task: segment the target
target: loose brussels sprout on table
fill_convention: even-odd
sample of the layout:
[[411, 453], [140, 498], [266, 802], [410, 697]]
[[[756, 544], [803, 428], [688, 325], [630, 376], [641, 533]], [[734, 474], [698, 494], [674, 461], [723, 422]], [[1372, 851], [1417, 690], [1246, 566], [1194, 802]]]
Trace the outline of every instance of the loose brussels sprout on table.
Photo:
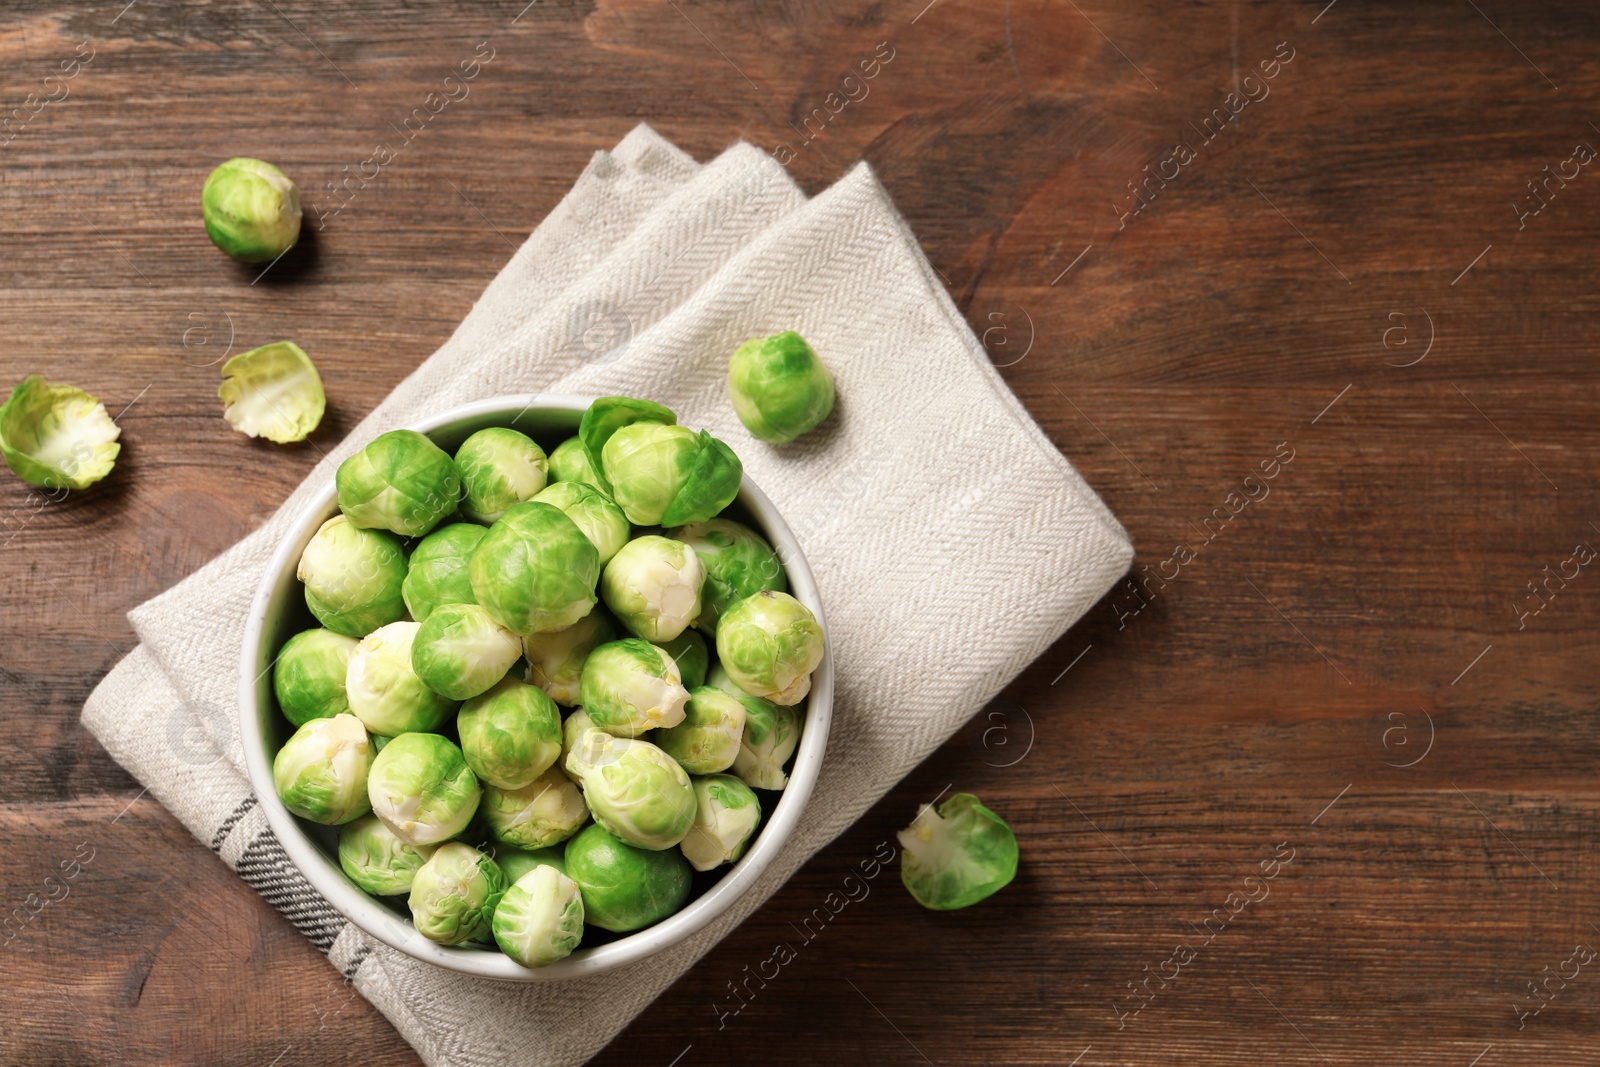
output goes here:
[[432, 611], [445, 604], [476, 604], [470, 580], [469, 561], [487, 531], [484, 527], [471, 523], [454, 523], [437, 529], [421, 540], [412, 552], [401, 589], [404, 603], [416, 622], [426, 622]]
[[820, 662], [824, 652], [824, 634], [811, 611], [788, 593], [764, 591], [736, 603], [720, 618], [716, 631], [718, 658], [736, 685], [747, 692], [785, 706], [797, 704], [809, 692], [811, 673]]
[[332, 825], [344, 824], [372, 810], [368, 795], [370, 772], [375, 763], [375, 753], [364, 727], [354, 715], [343, 714], [311, 720], [300, 727], [279, 750], [273, 761], [273, 778], [279, 797], [291, 812], [314, 822]]
[[388, 624], [362, 638], [350, 655], [346, 676], [346, 690], [351, 710], [372, 733], [392, 738], [413, 731], [431, 731], [440, 725], [457, 708], [457, 702], [433, 690], [415, 671], [413, 651], [422, 624], [402, 621]]
[[700, 613], [705, 569], [693, 548], [663, 536], [646, 535], [628, 542], [604, 568], [600, 585], [602, 598], [615, 617], [632, 635], [654, 642], [668, 642], [678, 637]]
[[0, 454], [13, 472], [30, 484], [44, 488], [84, 489], [109, 474], [121, 449], [117, 441], [121, 431], [98, 399], [71, 385], [48, 383], [35, 374], [18, 384], [0, 410]]
[[544, 774], [561, 757], [562, 737], [559, 709], [545, 692], [508, 675], [487, 692], [465, 702], [457, 716], [457, 726], [465, 759], [482, 781], [503, 789], [522, 789]]
[[201, 204], [206, 231], [215, 245], [234, 259], [255, 264], [275, 260], [297, 243], [303, 217], [298, 187], [277, 167], [255, 158], [237, 157], [220, 164], [210, 173], [202, 189]]
[[464, 515], [476, 522], [490, 524], [499, 519], [511, 505], [529, 500], [544, 489], [547, 483], [547, 456], [538, 444], [520, 432], [509, 428], [493, 427], [473, 433], [459, 448], [454, 459], [465, 493], [462, 509]]
[[397, 837], [410, 845], [434, 845], [448, 840], [465, 830], [478, 808], [482, 790], [459, 747], [441, 735], [415, 732], [392, 738], [377, 754], [366, 782], [372, 810]]
[[542, 864], [525, 874], [508, 889], [494, 912], [492, 927], [495, 941], [502, 951], [525, 967], [545, 966], [569, 956], [583, 937], [584, 911], [579, 886], [557, 867]]
[[771, 443], [784, 444], [814, 429], [830, 415], [835, 399], [833, 379], [810, 345], [798, 333], [787, 331], [762, 339], [748, 340], [733, 353], [729, 367], [729, 392], [736, 414], [754, 437]]
[[457, 510], [461, 493], [461, 479], [452, 458], [424, 435], [410, 430], [394, 430], [380, 435], [359, 452], [342, 462], [335, 473], [339, 508], [357, 527], [386, 530], [408, 537], [422, 536], [432, 530], [438, 522]]
[[486, 941], [490, 938], [493, 915], [506, 888], [505, 877], [493, 859], [468, 845], [458, 842], [447, 842], [439, 847], [416, 873], [407, 902], [418, 933], [431, 940], [448, 946], [471, 941]]
[[517, 634], [524, 635], [565, 629], [586, 616], [597, 601], [595, 590], [599, 575], [598, 550], [580, 528], [554, 505], [530, 501], [513, 505], [489, 530], [474, 552], [469, 568], [475, 598], [499, 622]]
[[410, 893], [415, 875], [436, 850], [428, 846], [416, 846], [403, 841], [374, 815], [368, 814], [342, 826], [339, 837], [338, 853], [341, 866], [347, 876], [366, 892], [380, 896], [392, 896]]
[[383, 531], [358, 528], [345, 515], [337, 515], [324, 522], [303, 551], [296, 574], [304, 585], [307, 607], [323, 626], [338, 633], [359, 638], [401, 618], [407, 613], [401, 590], [407, 572], [403, 546], [394, 536]]
[[975, 794], [961, 793], [949, 797], [935, 813], [931, 805], [925, 806], [907, 829], [897, 834], [902, 850], [901, 879], [912, 896], [923, 906], [935, 910], [951, 910], [966, 907], [983, 900], [1011, 882], [1017, 871], [1019, 852], [1014, 833], [1004, 820], [980, 803]]
[[734, 863], [741, 857], [759, 825], [762, 815], [759, 800], [749, 786], [734, 776], [722, 774], [694, 779], [693, 788], [697, 804], [697, 812], [693, 824], [681, 843], [682, 852], [696, 870], [707, 871], [725, 863]]
[[524, 655], [529, 665], [528, 681], [541, 689], [560, 705], [573, 706], [579, 703], [582, 669], [589, 655], [596, 647], [616, 639], [618, 634], [609, 614], [602, 609], [596, 608], [572, 626], [561, 630], [528, 635], [523, 638]]
[[567, 875], [578, 885], [583, 902], [586, 922], [601, 929], [616, 932], [628, 932], [646, 927], [678, 911], [686, 903], [691, 887], [692, 873], [689, 863], [677, 849], [654, 851], [628, 845], [597, 824], [588, 827], [568, 841], [565, 852]]
[[275, 696], [284, 715], [294, 725], [299, 726], [313, 719], [329, 717], [349, 711], [346, 684], [348, 662], [358, 643], [355, 638], [325, 629], [312, 629], [296, 634], [285, 643], [273, 666]]
[[250, 437], [263, 437], [276, 443], [284, 444], [302, 441], [318, 427], [325, 412], [326, 398], [320, 376], [307, 354], [293, 342], [277, 342], [229, 358], [222, 368], [223, 380], [217, 395], [225, 404], [224, 416], [231, 426]]
[[670, 654], [658, 646], [637, 638], [630, 638], [601, 645], [592, 651], [585, 662], [580, 685], [580, 700], [586, 713], [596, 726], [620, 736], [636, 736], [654, 728], [675, 726], [683, 720], [688, 691], [683, 687], [677, 665]]

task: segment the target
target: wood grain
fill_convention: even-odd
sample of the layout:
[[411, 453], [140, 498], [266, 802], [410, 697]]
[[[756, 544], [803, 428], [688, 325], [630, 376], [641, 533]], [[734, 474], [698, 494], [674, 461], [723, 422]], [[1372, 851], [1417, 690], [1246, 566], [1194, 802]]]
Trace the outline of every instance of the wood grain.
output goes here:
[[[738, 138], [795, 151], [789, 170], [815, 192], [863, 157], [875, 166], [1014, 391], [1128, 526], [1140, 550], [1132, 577], [1009, 689], [636, 1020], [595, 1063], [1420, 1064], [1600, 1063], [1600, 971], [1582, 968], [1532, 1017], [1528, 988], [1599, 937], [1596, 657], [1600, 580], [1585, 568], [1537, 615], [1518, 620], [1531, 583], [1600, 535], [1593, 469], [1600, 431], [1593, 337], [1600, 174], [1551, 185], [1536, 217], [1526, 186], [1599, 137], [1600, 17], [1581, 3], [1127, 3], [964, 0], [740, 4], [725, 0], [380, 4], [371, 0], [56, 5], [14, 0], [0, 29], [0, 105], [18, 108], [86, 40], [94, 57], [0, 152], [0, 380], [35, 372], [89, 388], [120, 414], [125, 452], [107, 483], [43, 505], [17, 481], [0, 479], [0, 708], [1, 892], [17, 907], [83, 845], [94, 851], [69, 891], [0, 948], [7, 998], [0, 1059], [10, 1064], [407, 1064], [416, 1056], [303, 939], [140, 790], [77, 725], [82, 700], [134, 640], [123, 613], [186, 575], [270, 514], [326, 448], [435, 348], [586, 162], [642, 118], [703, 160]], [[483, 41], [495, 50], [481, 77], [296, 253], [258, 279], [208, 246], [196, 208], [212, 164], [239, 153], [278, 161], [316, 204]], [[979, 908], [939, 915], [915, 907], [888, 868], [810, 940], [797, 928], [946, 784], [977, 793], [1014, 823], [1025, 857], [1017, 883]], [[220, 419], [215, 361], [231, 335], [243, 347], [292, 336], [317, 358], [331, 399], [327, 425], [301, 448], [243, 440]], [[826, 98], [885, 42], [895, 58], [836, 116]], [[1160, 169], [1183, 137], [1195, 155], [1130, 218], [1129, 185]], [[1209, 141], [1196, 127], [1234, 91], [1257, 97]], [[1249, 883], [1266, 890], [1209, 938], [1202, 922]], [[798, 949], [775, 979], [751, 979], [781, 941]], [[1294, 855], [1269, 882], [1246, 882], [1279, 847]], [[1283, 447], [1294, 457], [1263, 484], [1258, 472]], [[1293, 50], [1269, 81], [1260, 64]]]

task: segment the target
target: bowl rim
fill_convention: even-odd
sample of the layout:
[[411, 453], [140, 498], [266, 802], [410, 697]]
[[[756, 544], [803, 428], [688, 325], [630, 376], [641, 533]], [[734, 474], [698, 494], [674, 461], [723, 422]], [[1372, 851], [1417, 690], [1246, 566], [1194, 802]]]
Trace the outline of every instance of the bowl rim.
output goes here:
[[[802, 815], [819, 775], [831, 725], [834, 685], [831, 646], [825, 641], [824, 655], [813, 674], [803, 731], [787, 786], [748, 852], [715, 884], [681, 910], [651, 926], [538, 969], [527, 969], [499, 951], [439, 945], [419, 935], [412, 925], [350, 882], [336, 861], [315, 843], [277, 796], [264, 737], [265, 717], [276, 710], [256, 697], [266, 675], [262, 644], [275, 591], [287, 568], [296, 567], [305, 543], [336, 509], [336, 486], [331, 476], [303, 507], [274, 551], [256, 591], [247, 616], [240, 667], [240, 734], [249, 780], [270, 828], [297, 869], [323, 898], [358, 929], [415, 959], [462, 974], [514, 982], [553, 980], [586, 977], [641, 961], [685, 940], [725, 913], [763, 874], [782, 849]], [[745, 472], [737, 496], [780, 557], [792, 595], [811, 609], [826, 632], [826, 621], [815, 579], [795, 536], [776, 507]], [[435, 415], [407, 421], [403, 428], [428, 434], [471, 419], [504, 418], [509, 423], [536, 409], [581, 414], [595, 398], [570, 394], [538, 393], [495, 397], [450, 408]]]

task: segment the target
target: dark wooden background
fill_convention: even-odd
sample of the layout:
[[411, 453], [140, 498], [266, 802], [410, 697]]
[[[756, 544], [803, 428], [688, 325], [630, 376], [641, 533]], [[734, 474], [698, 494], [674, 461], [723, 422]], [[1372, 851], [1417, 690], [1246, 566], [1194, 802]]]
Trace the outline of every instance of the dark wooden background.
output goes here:
[[[1600, 721], [1596, 695], [1600, 576], [1585, 566], [1534, 616], [1528, 590], [1600, 536], [1595, 325], [1600, 174], [1584, 166], [1534, 217], [1527, 185], [1600, 140], [1600, 16], [1590, 4], [1494, 0], [1178, 3], [1036, 0], [453, 2], [161, 0], [63, 5], [6, 0], [0, 24], [0, 106], [17, 108], [86, 39], [94, 58], [0, 153], [0, 380], [37, 372], [90, 389], [122, 417], [123, 458], [103, 485], [39, 507], [20, 482], [1, 477], [0, 887], [9, 910], [85, 842], [95, 854], [71, 893], [0, 948], [0, 1061], [18, 1064], [407, 1064], [415, 1055], [303, 939], [116, 767], [77, 722], [84, 697], [133, 642], [123, 613], [191, 572], [270, 513], [331, 443], [436, 347], [590, 158], [644, 119], [703, 160], [741, 136], [769, 148], [792, 130], [885, 41], [896, 57], [790, 164], [805, 189], [819, 191], [862, 157], [875, 166], [1017, 394], [1125, 522], [1153, 574], [1186, 542], [1195, 551], [1174, 581], [1112, 596], [626, 1030], [595, 1063], [1205, 1064], [1600, 1064], [1600, 962], [1573, 963], [1575, 946], [1600, 946]], [[989, 903], [954, 915], [921, 911], [886, 871], [735, 1017], [728, 988], [946, 783], [978, 793], [1013, 822], [1024, 849], [1018, 881]], [[278, 161], [314, 201], [486, 39], [495, 61], [353, 204], [258, 284], [208, 245], [196, 205], [208, 168], [237, 153]], [[221, 419], [214, 359], [231, 330], [241, 348], [292, 336], [314, 355], [327, 382], [329, 418], [311, 445], [285, 450], [235, 435]], [[1275, 52], [1295, 58], [1125, 229], [1128, 186]], [[1197, 528], [1283, 441], [1295, 458], [1208, 544]], [[1211, 944], [1194, 930], [1277, 850], [1294, 858]], [[1196, 954], [1135, 1017], [1131, 984], [1159, 971], [1181, 941]]]

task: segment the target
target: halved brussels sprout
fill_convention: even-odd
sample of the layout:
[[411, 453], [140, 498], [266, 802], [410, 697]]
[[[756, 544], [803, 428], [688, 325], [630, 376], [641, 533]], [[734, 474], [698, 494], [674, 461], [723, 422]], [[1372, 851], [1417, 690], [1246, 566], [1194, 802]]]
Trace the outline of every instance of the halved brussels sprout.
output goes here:
[[693, 825], [679, 846], [695, 870], [707, 871], [723, 864], [738, 862], [760, 823], [762, 815], [759, 800], [749, 786], [732, 775], [717, 774], [693, 780], [693, 788], [697, 804], [697, 812]]
[[709, 663], [709, 652], [705, 639], [696, 630], [686, 629], [678, 637], [657, 644], [671, 655], [678, 667], [684, 688], [691, 690], [704, 685]]
[[604, 446], [619, 429], [640, 422], [651, 422], [668, 425], [676, 424], [676, 415], [669, 409], [652, 401], [628, 397], [615, 396], [597, 398], [583, 414], [577, 436], [582, 445], [592, 473], [597, 477], [596, 486], [611, 496], [613, 487], [605, 474], [602, 459]]
[[578, 885], [584, 904], [586, 923], [601, 929], [622, 933], [642, 929], [681, 910], [691, 890], [692, 874], [689, 864], [679, 850], [651, 851], [626, 844], [597, 824], [584, 829], [567, 843], [565, 854], [568, 876]]
[[238, 156], [217, 166], [208, 176], [201, 193], [202, 217], [209, 237], [217, 247], [236, 260], [251, 263], [274, 261], [297, 243], [303, 217], [298, 187], [278, 167], [261, 160]]
[[98, 399], [73, 386], [46, 382], [35, 374], [16, 385], [0, 412], [0, 454], [12, 471], [29, 484], [46, 488], [84, 489], [109, 474], [121, 449], [117, 441], [120, 430]]
[[437, 734], [414, 732], [394, 737], [378, 752], [367, 781], [372, 810], [401, 840], [412, 845], [433, 845], [450, 839], [464, 830], [477, 810], [482, 789], [459, 748], [448, 739]]
[[400, 542], [388, 532], [358, 528], [342, 514], [325, 521], [306, 547], [298, 564], [297, 577], [304, 584], [307, 607], [324, 627], [347, 636], [362, 637], [386, 624], [399, 620], [406, 611], [401, 589], [406, 573], [406, 559]]
[[585, 483], [603, 492], [608, 492], [608, 486], [603, 484], [590, 462], [581, 440], [575, 436], [561, 443], [549, 454], [548, 472], [551, 483], [567, 481]]
[[632, 529], [620, 507], [601, 491], [582, 482], [557, 481], [532, 498], [559, 508], [572, 519], [596, 547], [600, 565], [606, 565], [628, 541]]
[[707, 576], [702, 591], [702, 612], [693, 625], [714, 637], [720, 616], [738, 601], [766, 590], [787, 591], [786, 577], [775, 552], [765, 539], [744, 524], [724, 518], [710, 520], [669, 530], [667, 536], [690, 545], [704, 564]]
[[521, 655], [522, 647], [520, 638], [496, 622], [484, 608], [475, 604], [449, 604], [433, 610], [426, 622], [419, 624], [412, 647], [411, 660], [414, 671], [433, 691], [454, 700], [464, 700], [486, 692], [502, 679]]
[[304, 631], [293, 636], [284, 644], [273, 664], [274, 692], [281, 710], [290, 723], [299, 726], [312, 719], [329, 717], [350, 711], [346, 694], [346, 674], [349, 657], [358, 644], [354, 638], [321, 628]]
[[833, 379], [810, 345], [796, 332], [786, 331], [766, 338], [746, 340], [731, 356], [729, 368], [729, 392], [735, 412], [752, 435], [770, 443], [784, 444], [815, 428], [831, 413], [835, 400]]
[[691, 690], [685, 709], [685, 720], [677, 726], [656, 731], [651, 736], [652, 740], [692, 775], [715, 774], [732, 766], [740, 751], [747, 715], [744, 705], [731, 695], [713, 686], [701, 686]]
[[621, 736], [635, 736], [654, 728], [675, 726], [683, 720], [688, 691], [683, 687], [677, 666], [671, 655], [659, 647], [637, 638], [629, 638], [600, 645], [592, 651], [584, 664], [580, 686], [580, 702], [596, 727]]
[[335, 473], [339, 508], [356, 526], [388, 530], [404, 536], [419, 537], [431, 531], [442, 519], [456, 511], [461, 496], [461, 480], [451, 457], [420, 432], [401, 429], [381, 434], [356, 454], [342, 462]]
[[656, 850], [672, 848], [682, 840], [695, 819], [696, 803], [688, 775], [679, 764], [658, 747], [643, 740], [605, 735], [599, 730], [589, 730], [579, 741], [577, 751], [589, 750], [583, 757], [574, 759], [586, 805], [596, 821], [619, 839], [641, 848]]
[[231, 357], [222, 368], [223, 380], [217, 395], [225, 404], [224, 417], [233, 428], [253, 438], [259, 436], [280, 444], [302, 441], [317, 428], [325, 413], [326, 399], [321, 378], [307, 354], [292, 342], [277, 342]]
[[544, 848], [566, 840], [588, 821], [589, 813], [578, 787], [555, 767], [551, 767], [529, 784], [518, 789], [504, 789], [491, 785], [485, 790], [483, 805], [484, 820], [496, 841], [526, 849]]
[[490, 941], [492, 917], [506, 889], [505, 877], [495, 862], [487, 855], [461, 842], [449, 842], [440, 846], [416, 873], [408, 900], [415, 928], [425, 937], [440, 944], [455, 945], [471, 941]]
[[566, 514], [552, 505], [530, 501], [514, 505], [491, 527], [472, 557], [469, 570], [475, 597], [502, 625], [521, 635], [566, 629], [588, 614], [597, 601], [595, 590], [599, 575], [598, 550], [585, 534]]
[[580, 890], [575, 882], [554, 866], [542, 865], [527, 873], [508, 889], [495, 911], [492, 924], [495, 941], [504, 953], [523, 966], [531, 968], [549, 965], [567, 957], [577, 947], [583, 936], [584, 914]]
[[628, 542], [603, 569], [600, 584], [602, 598], [619, 622], [635, 636], [655, 642], [667, 642], [679, 636], [700, 613], [705, 569], [694, 550], [685, 544], [657, 535], [645, 535]]
[[425, 622], [433, 610], [444, 604], [476, 604], [470, 581], [469, 560], [487, 531], [485, 527], [472, 523], [454, 523], [437, 529], [422, 539], [412, 551], [402, 589], [405, 604], [416, 622]]
[[501, 843], [495, 848], [494, 857], [510, 883], [514, 883], [537, 866], [548, 865], [565, 874], [564, 850], [561, 845], [529, 850]]
[[747, 692], [785, 706], [797, 704], [810, 690], [811, 674], [824, 654], [824, 633], [809, 608], [785, 592], [764, 591], [737, 602], [723, 614], [716, 628], [718, 658], [736, 685]]
[[542, 448], [530, 438], [516, 430], [503, 427], [492, 427], [476, 432], [466, 439], [456, 453], [455, 462], [465, 492], [462, 513], [474, 521], [489, 524], [498, 520], [511, 505], [531, 499], [546, 487], [547, 481], [547, 458]]
[[562, 734], [559, 708], [544, 691], [508, 676], [489, 691], [464, 703], [456, 720], [465, 758], [480, 779], [498, 788], [515, 789], [529, 785], [557, 762], [562, 752]]
[[368, 814], [343, 826], [339, 836], [338, 853], [341, 867], [347, 876], [366, 892], [381, 896], [401, 895], [409, 892], [417, 872], [434, 852], [432, 847], [411, 845], [401, 840], [374, 815]]
[[980, 902], [1012, 881], [1017, 871], [1019, 852], [1015, 835], [1003, 819], [981, 804], [974, 794], [958, 793], [946, 800], [935, 813], [931, 805], [923, 807], [910, 826], [897, 835], [902, 848], [901, 874], [904, 885], [922, 906], [936, 910], [954, 910]]
[[422, 624], [404, 621], [387, 624], [363, 638], [351, 654], [346, 672], [346, 690], [351, 711], [374, 733], [392, 737], [410, 732], [434, 730], [456, 709], [457, 702], [434, 691], [415, 671], [413, 649]]
[[279, 750], [273, 761], [273, 780], [283, 805], [296, 815], [318, 823], [336, 825], [348, 822], [370, 811], [368, 796], [369, 773], [376, 756], [365, 729], [354, 715], [342, 714], [327, 718], [316, 718], [302, 725]]
[[731, 773], [753, 788], [772, 790], [784, 790], [788, 780], [783, 768], [796, 749], [801, 734], [801, 716], [792, 706], [780, 706], [739, 689], [719, 663], [708, 673], [708, 684], [732, 696], [743, 705], [746, 715], [740, 750], [730, 768]]
[[607, 440], [602, 455], [604, 473], [613, 490], [612, 496], [633, 524], [673, 526], [705, 521], [717, 515], [737, 496], [742, 476], [742, 464], [727, 445], [704, 431], [697, 434], [685, 427], [651, 422], [639, 422], [621, 428]]
[[579, 703], [581, 675], [584, 664], [594, 648], [617, 638], [617, 629], [605, 609], [597, 608], [573, 625], [561, 630], [529, 635], [523, 638], [523, 650], [529, 665], [527, 680], [541, 689], [560, 705], [573, 706]]

